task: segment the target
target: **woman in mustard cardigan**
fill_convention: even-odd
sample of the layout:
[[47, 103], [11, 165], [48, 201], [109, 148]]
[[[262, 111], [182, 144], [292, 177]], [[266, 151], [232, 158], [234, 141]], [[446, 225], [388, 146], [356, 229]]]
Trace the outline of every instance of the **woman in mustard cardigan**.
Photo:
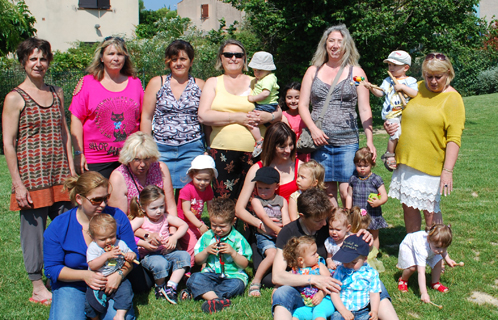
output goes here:
[[[439, 53], [432, 53], [427, 55], [422, 66], [423, 80], [418, 83], [418, 95], [409, 102], [404, 110], [401, 124], [403, 128], [396, 150], [397, 169], [393, 173], [389, 192], [389, 196], [400, 200], [403, 206], [405, 225], [407, 233], [419, 231], [421, 227], [421, 217], [420, 210], [424, 213], [426, 225], [430, 226], [434, 223], [442, 223], [442, 215], [439, 204], [441, 195], [449, 195], [453, 189], [453, 170], [461, 144], [461, 137], [465, 120], [465, 111], [463, 101], [460, 95], [450, 84], [455, 75], [451, 62], [446, 55]], [[390, 125], [386, 123], [385, 127], [388, 134], [394, 134], [397, 125]]]

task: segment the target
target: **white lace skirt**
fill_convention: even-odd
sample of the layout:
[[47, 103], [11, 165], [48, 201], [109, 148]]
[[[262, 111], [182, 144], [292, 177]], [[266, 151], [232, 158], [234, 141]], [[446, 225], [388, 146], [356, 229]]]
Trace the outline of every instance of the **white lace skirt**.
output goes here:
[[436, 213], [440, 212], [440, 194], [439, 190], [440, 184], [440, 176], [432, 176], [405, 165], [401, 164], [398, 164], [397, 168], [393, 173], [388, 195], [389, 197], [398, 199], [403, 204], [409, 207], [421, 210], [426, 210], [430, 212]]

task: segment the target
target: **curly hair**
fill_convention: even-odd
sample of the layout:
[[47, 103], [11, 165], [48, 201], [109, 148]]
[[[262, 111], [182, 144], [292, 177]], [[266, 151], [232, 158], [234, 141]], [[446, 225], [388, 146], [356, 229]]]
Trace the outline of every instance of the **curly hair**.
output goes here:
[[288, 240], [287, 244], [284, 246], [283, 251], [284, 260], [287, 262], [287, 266], [291, 268], [299, 268], [298, 258], [302, 256], [307, 248], [312, 245], [316, 243], [314, 238], [307, 235], [299, 237], [294, 237]]
[[209, 209], [209, 214], [210, 218], [215, 217], [222, 219], [223, 222], [230, 222], [230, 223], [234, 220], [235, 216], [235, 203], [233, 200], [226, 198], [215, 198], [212, 202]]

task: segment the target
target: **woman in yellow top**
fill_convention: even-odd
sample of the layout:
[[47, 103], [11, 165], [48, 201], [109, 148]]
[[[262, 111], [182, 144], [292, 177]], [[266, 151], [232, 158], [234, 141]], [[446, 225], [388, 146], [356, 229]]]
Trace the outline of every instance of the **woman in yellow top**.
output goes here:
[[247, 100], [254, 85], [254, 78], [244, 74], [243, 71], [247, 71], [247, 56], [245, 48], [238, 40], [228, 40], [220, 46], [216, 64], [217, 69], [223, 68], [224, 73], [220, 76], [209, 78], [206, 82], [201, 96], [198, 114], [200, 123], [212, 127], [212, 131], [208, 130], [206, 134], [206, 140], [211, 149], [211, 156], [215, 159], [216, 167], [219, 173], [213, 188], [216, 197], [223, 196], [236, 200], [243, 184], [245, 175], [254, 162], [251, 154], [254, 148], [255, 141], [249, 130], [254, 126], [259, 126], [263, 135], [265, 128], [262, 124], [273, 121], [280, 121], [281, 115], [281, 109], [272, 113], [253, 111], [255, 106]]
[[[450, 84], [455, 75], [451, 62], [446, 55], [439, 53], [432, 53], [427, 55], [422, 66], [423, 80], [418, 83], [418, 95], [409, 102], [404, 110], [401, 124], [403, 128], [396, 150], [396, 156], [397, 168], [393, 174], [390, 187], [389, 196], [400, 200], [403, 206], [405, 225], [407, 233], [419, 231], [421, 227], [421, 218], [420, 211], [424, 212], [426, 225], [430, 226], [434, 223], [442, 223], [442, 216], [439, 204], [441, 195], [449, 195], [453, 188], [453, 170], [461, 144], [461, 137], [465, 120], [465, 111], [463, 101], [460, 95]], [[385, 127], [388, 134], [394, 134], [397, 125], [390, 125], [386, 123]]]

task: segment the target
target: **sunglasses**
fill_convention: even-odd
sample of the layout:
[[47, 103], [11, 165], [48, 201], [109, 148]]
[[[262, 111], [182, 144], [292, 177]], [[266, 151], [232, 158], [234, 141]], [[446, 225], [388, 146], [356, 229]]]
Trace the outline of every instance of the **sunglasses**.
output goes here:
[[104, 37], [103, 43], [110, 40], [114, 39], [121, 42], [124, 42], [124, 39], [120, 37], [109, 36], [105, 38]]
[[108, 199], [110, 198], [110, 194], [107, 195], [103, 197], [98, 197], [90, 199], [80, 194], [80, 196], [81, 196], [89, 201], [92, 205], [97, 206], [103, 203], [103, 202], [107, 203]]
[[427, 61], [435, 59], [442, 60], [440, 61], [444, 61], [448, 58], [443, 54], [436, 54], [430, 53], [432, 54], [428, 54], [425, 59]]
[[225, 58], [229, 59], [233, 57], [234, 56], [239, 59], [244, 57], [244, 53], [238, 52], [223, 52], [222, 54]]

